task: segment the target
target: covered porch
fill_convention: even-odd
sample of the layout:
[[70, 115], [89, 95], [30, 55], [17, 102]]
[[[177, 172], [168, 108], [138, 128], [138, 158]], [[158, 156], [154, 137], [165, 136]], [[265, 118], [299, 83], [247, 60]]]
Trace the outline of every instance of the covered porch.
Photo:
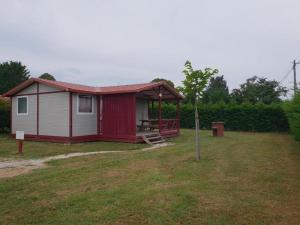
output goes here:
[[[142, 136], [146, 134], [157, 133], [164, 137], [172, 137], [176, 136], [180, 134], [180, 113], [179, 115], [180, 107], [180, 101], [182, 98], [182, 96], [173, 90], [176, 90], [163, 83], [160, 85], [147, 90], [142, 91], [136, 94], [136, 135], [139, 140]], [[176, 114], [171, 116], [166, 117], [163, 112], [163, 107], [167, 104], [171, 104], [175, 105], [176, 109]]]

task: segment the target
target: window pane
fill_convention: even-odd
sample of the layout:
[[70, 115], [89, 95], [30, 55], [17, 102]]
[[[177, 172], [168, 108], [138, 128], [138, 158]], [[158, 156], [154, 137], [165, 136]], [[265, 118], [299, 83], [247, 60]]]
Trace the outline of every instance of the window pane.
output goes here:
[[82, 113], [92, 113], [92, 96], [86, 95], [79, 95], [79, 112]]
[[18, 98], [18, 113], [21, 114], [26, 114], [27, 112], [27, 98], [25, 97], [23, 98]]

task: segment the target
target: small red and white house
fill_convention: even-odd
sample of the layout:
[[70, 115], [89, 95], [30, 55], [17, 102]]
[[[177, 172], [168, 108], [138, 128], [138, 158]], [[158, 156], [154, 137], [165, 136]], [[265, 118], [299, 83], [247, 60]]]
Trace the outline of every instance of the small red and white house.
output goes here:
[[[15, 87], [3, 95], [5, 97], [10, 97], [11, 105], [11, 135], [15, 136], [16, 131], [25, 131], [25, 140], [33, 140], [71, 143], [89, 141], [114, 141], [131, 142], [133, 143], [142, 141], [142, 135], [146, 132], [158, 132], [165, 137], [170, 137], [180, 135], [179, 113], [180, 101], [184, 98], [176, 89], [163, 82], [127, 85], [103, 87], [94, 87], [63, 82], [46, 80], [37, 78], [31, 78]], [[162, 114], [162, 101], [173, 102], [177, 105], [177, 113], [175, 118], [164, 118]], [[152, 107], [155, 103], [158, 107]], [[152, 111], [157, 108], [156, 112]]]

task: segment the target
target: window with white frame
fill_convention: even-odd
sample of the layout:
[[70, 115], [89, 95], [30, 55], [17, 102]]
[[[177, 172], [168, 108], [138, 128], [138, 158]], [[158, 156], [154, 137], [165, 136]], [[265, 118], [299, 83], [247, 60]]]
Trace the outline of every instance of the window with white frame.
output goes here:
[[92, 114], [93, 112], [93, 96], [91, 95], [78, 95], [78, 113], [81, 114]]
[[20, 96], [22, 97], [17, 97], [17, 114], [20, 115], [27, 115], [28, 113], [28, 97], [26, 96]]

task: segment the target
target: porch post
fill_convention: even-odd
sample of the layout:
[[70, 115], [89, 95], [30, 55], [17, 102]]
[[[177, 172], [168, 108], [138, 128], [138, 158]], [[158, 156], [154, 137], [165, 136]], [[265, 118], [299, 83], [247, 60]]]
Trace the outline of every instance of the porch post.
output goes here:
[[158, 115], [159, 123], [159, 132], [161, 132], [161, 88], [159, 85], [159, 106], [158, 104], [159, 112], [159, 117]]
[[180, 101], [181, 100], [177, 99], [177, 110], [176, 114], [177, 124], [177, 129], [179, 133], [180, 125]]
[[151, 119], [154, 119], [154, 100], [152, 100], [151, 105]]
[[151, 113], [150, 104], [150, 100], [149, 98], [147, 102], [148, 112], [148, 119], [152, 118], [151, 117]]

